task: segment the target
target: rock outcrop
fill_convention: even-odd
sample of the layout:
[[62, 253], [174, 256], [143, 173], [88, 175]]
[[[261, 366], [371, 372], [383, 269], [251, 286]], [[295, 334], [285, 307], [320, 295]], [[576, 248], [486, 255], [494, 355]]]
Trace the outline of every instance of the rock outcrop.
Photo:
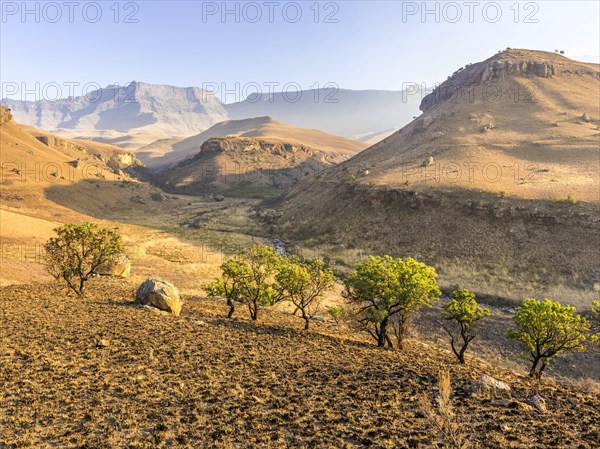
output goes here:
[[485, 374], [482, 374], [478, 379], [471, 387], [470, 389], [473, 394], [481, 395], [487, 397], [505, 396], [510, 397], [511, 395], [511, 387], [507, 384], [492, 377]]
[[164, 281], [150, 278], [146, 280], [141, 284], [136, 293], [135, 304], [144, 306], [148, 305], [156, 308], [160, 310], [167, 311], [176, 316], [180, 315], [183, 303], [178, 290], [174, 285]]

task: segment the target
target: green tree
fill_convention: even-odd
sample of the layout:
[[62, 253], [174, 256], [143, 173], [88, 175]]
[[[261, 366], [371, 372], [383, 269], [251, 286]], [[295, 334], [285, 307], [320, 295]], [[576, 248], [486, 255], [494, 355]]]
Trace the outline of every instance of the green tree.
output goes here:
[[53, 230], [58, 236], [49, 239], [45, 246], [45, 260], [48, 271], [56, 280], [62, 280], [80, 297], [84, 296], [85, 282], [97, 272], [98, 268], [116, 256], [124, 252], [122, 240], [117, 230], [101, 229], [94, 223], [87, 222], [83, 224], [67, 224]]
[[234, 258], [226, 261], [220, 266], [223, 272], [222, 277], [217, 279], [206, 287], [206, 292], [209, 297], [215, 297], [220, 296], [225, 298], [229, 307], [227, 318], [232, 318], [235, 311], [235, 307], [236, 303], [243, 303], [242, 290], [242, 284], [251, 278], [251, 271], [247, 262]]
[[444, 328], [451, 338], [451, 348], [461, 364], [465, 364], [465, 359], [464, 355], [470, 342], [476, 337], [475, 328], [475, 323], [480, 320], [490, 315], [490, 310], [478, 305], [475, 298], [475, 294], [466, 289], [454, 290], [451, 295], [452, 300], [443, 305], [445, 310], [444, 319], [456, 322], [460, 329], [460, 337], [462, 340], [462, 346], [458, 349], [453, 332], [444, 325]]
[[277, 273], [275, 276], [276, 283], [275, 287], [278, 299], [290, 301], [301, 313], [301, 315], [305, 322], [305, 330], [309, 329], [310, 320], [316, 313], [320, 305], [324, 292], [333, 288], [333, 282], [334, 276], [332, 270], [326, 267], [322, 260], [318, 259], [309, 262], [295, 257], [283, 257]]
[[590, 329], [592, 342], [600, 348], [600, 301], [594, 300], [591, 307], [590, 314], [590, 320], [591, 324]]
[[268, 246], [254, 245], [237, 258], [229, 260], [222, 265], [223, 275], [207, 287], [207, 293], [212, 296], [224, 296], [227, 300], [230, 309], [228, 317], [232, 316], [235, 309], [235, 302], [241, 302], [247, 306], [252, 320], [257, 320], [260, 306], [271, 306], [280, 300], [273, 287], [274, 281], [274, 276], [279, 265], [279, 257], [275, 249]]
[[568, 305], [562, 306], [558, 301], [554, 302], [548, 299], [541, 301], [527, 297], [517, 309], [514, 318], [517, 328], [508, 330], [508, 336], [522, 343], [531, 360], [532, 364], [529, 375], [539, 380], [544, 370], [552, 358], [566, 351], [580, 351], [584, 349], [582, 343], [585, 339], [585, 333], [589, 328], [589, 321], [584, 317], [577, 314], [575, 307]]
[[437, 286], [437, 274], [434, 268], [410, 258], [402, 259], [394, 259], [389, 256], [370, 256], [368, 260], [357, 265], [355, 271], [345, 281], [345, 297], [357, 307], [356, 312], [360, 322], [377, 341], [379, 347], [383, 347], [387, 344], [393, 348], [392, 342], [388, 335], [388, 327], [392, 319], [396, 319], [398, 323], [398, 345], [401, 349], [407, 322], [412, 313], [424, 306], [430, 307], [432, 301], [437, 299], [441, 293]]

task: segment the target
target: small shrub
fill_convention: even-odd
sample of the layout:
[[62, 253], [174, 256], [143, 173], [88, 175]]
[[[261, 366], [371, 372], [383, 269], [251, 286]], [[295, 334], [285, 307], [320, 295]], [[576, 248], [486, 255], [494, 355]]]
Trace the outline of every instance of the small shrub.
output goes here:
[[348, 309], [342, 306], [331, 306], [327, 308], [327, 312], [332, 318], [338, 326], [344, 319], [348, 317], [350, 313], [349, 313]]
[[461, 364], [465, 363], [464, 355], [470, 342], [476, 337], [475, 328], [475, 323], [480, 320], [490, 315], [490, 310], [480, 306], [476, 303], [475, 295], [466, 289], [458, 289], [453, 291], [451, 295], [453, 299], [444, 305], [445, 314], [444, 319], [455, 321], [460, 326], [460, 336], [462, 340], [462, 345], [459, 350], [455, 343], [455, 339], [453, 334], [445, 325], [444, 328], [451, 338], [451, 348]]
[[282, 257], [275, 279], [275, 286], [276, 296], [278, 300], [289, 301], [301, 312], [301, 315], [305, 322], [305, 330], [309, 330], [310, 319], [314, 317], [320, 305], [322, 298], [324, 292], [333, 288], [333, 282], [334, 276], [332, 270], [326, 267], [322, 260], [316, 259], [310, 262], [293, 257]]
[[443, 447], [447, 449], [467, 449], [471, 446], [467, 439], [465, 428], [457, 421], [451, 402], [451, 398], [452, 390], [450, 380], [450, 373], [446, 370], [441, 370], [438, 375], [438, 395], [436, 399], [437, 405], [437, 411], [432, 405], [428, 395], [424, 392], [418, 396], [418, 403], [420, 411], [429, 421], [437, 431], [441, 437], [443, 442]]
[[600, 301], [594, 299], [590, 312], [590, 325], [591, 340], [600, 350]]
[[53, 230], [58, 236], [49, 239], [45, 246], [45, 261], [48, 272], [57, 280], [63, 280], [71, 290], [81, 297], [84, 296], [85, 283], [94, 275], [100, 267], [119, 255], [125, 253], [121, 237], [117, 230], [101, 229], [94, 223], [87, 222], [83, 224], [67, 224]]
[[231, 318], [234, 312], [236, 302], [246, 305], [252, 320], [257, 320], [260, 306], [272, 306], [278, 301], [273, 288], [273, 278], [279, 263], [279, 256], [274, 248], [267, 246], [254, 245], [237, 258], [226, 261], [221, 267], [223, 275], [205, 288], [210, 296], [221, 296], [225, 297], [230, 308], [227, 318]]

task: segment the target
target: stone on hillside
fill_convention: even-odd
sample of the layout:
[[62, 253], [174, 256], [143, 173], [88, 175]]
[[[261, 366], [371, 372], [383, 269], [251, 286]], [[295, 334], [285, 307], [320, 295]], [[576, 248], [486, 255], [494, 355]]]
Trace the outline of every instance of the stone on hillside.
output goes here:
[[106, 339], [102, 339], [98, 341], [97, 340], [96, 346], [100, 348], [110, 347], [110, 341]]
[[214, 201], [221, 202], [225, 200], [225, 197], [221, 195], [214, 195], [213, 198]]
[[428, 158], [423, 161], [422, 165], [423, 167], [427, 167], [432, 165], [434, 160], [432, 156], [429, 156]]
[[482, 374], [474, 384], [470, 388], [471, 393], [480, 395], [488, 397], [494, 397], [498, 395], [511, 397], [511, 387], [507, 384], [492, 377], [485, 374]]
[[164, 202], [167, 201], [167, 197], [160, 192], [153, 192], [150, 194], [150, 198], [154, 201], [160, 202]]
[[99, 275], [106, 276], [111, 276], [119, 278], [125, 278], [129, 277], [131, 269], [131, 262], [128, 257], [124, 254], [119, 254], [99, 267], [97, 271]]
[[180, 315], [181, 309], [183, 303], [178, 290], [174, 285], [164, 281], [156, 279], [147, 279], [141, 284], [136, 293], [135, 304], [144, 306], [148, 305], [164, 311], [170, 312], [176, 316]]
[[535, 408], [536, 409], [541, 413], [543, 414], [547, 412], [547, 410], [546, 401], [539, 395], [537, 394], [528, 400], [528, 404]]

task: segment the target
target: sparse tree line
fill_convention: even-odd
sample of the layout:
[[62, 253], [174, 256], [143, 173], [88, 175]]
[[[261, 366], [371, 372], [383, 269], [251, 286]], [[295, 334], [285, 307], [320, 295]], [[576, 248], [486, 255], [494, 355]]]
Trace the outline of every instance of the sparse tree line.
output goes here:
[[[335, 321], [349, 320], [368, 333], [376, 340], [379, 347], [402, 348], [410, 316], [423, 307], [429, 307], [441, 296], [435, 269], [410, 257], [394, 259], [390, 256], [370, 256], [367, 260], [357, 265], [352, 273], [343, 280], [344, 288], [343, 296], [348, 307], [329, 307], [327, 311]], [[238, 306], [246, 308], [252, 321], [258, 319], [260, 309], [284, 302], [291, 303], [304, 321], [304, 328], [308, 331], [311, 321], [321, 309], [325, 293], [334, 289], [336, 279], [332, 270], [321, 259], [307, 260], [288, 255], [279, 255], [273, 247], [256, 245], [221, 264], [222, 275], [205, 287], [208, 297], [223, 297], [229, 308], [227, 317], [232, 318]], [[584, 341], [589, 337], [594, 345], [600, 348], [600, 301], [594, 301], [587, 316], [577, 313], [575, 307], [546, 299], [527, 298], [516, 309], [513, 328], [508, 330], [507, 337], [520, 342], [531, 363], [530, 376], [539, 379], [552, 359], [564, 352], [585, 350]], [[67, 224], [55, 230], [57, 237], [51, 238], [45, 245], [46, 263], [49, 273], [82, 298], [85, 291], [85, 283], [98, 272], [99, 267], [124, 252], [122, 238], [117, 230], [101, 229], [89, 222], [81, 225]], [[490, 315], [490, 310], [478, 304], [475, 295], [466, 289], [456, 289], [451, 294], [451, 299], [443, 304], [445, 322], [442, 326], [450, 338], [450, 347], [460, 363], [465, 363], [465, 354], [471, 341], [476, 338], [479, 323]]]

